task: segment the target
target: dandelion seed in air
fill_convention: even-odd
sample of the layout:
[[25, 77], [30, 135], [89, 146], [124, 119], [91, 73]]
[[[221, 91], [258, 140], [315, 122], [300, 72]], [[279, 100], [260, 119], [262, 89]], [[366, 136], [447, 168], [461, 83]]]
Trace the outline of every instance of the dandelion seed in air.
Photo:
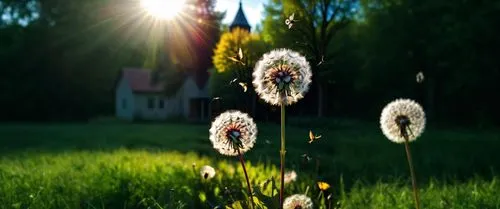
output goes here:
[[305, 160], [303, 161], [310, 162], [312, 160], [312, 156], [311, 158], [310, 156], [306, 154], [302, 154], [301, 157]]
[[323, 136], [319, 135], [315, 135], [312, 131], [311, 129], [309, 132], [309, 142], [307, 143], [311, 143], [310, 144], [316, 140], [321, 138]]
[[200, 177], [201, 175], [202, 179], [207, 180], [212, 179], [215, 175], [216, 173], [214, 168], [210, 166], [206, 165], [202, 167], [201, 166], [200, 173]]
[[262, 58], [256, 64], [253, 74], [253, 84], [258, 95], [265, 101], [270, 104], [280, 106], [281, 104], [288, 105], [295, 103], [299, 100], [304, 97], [305, 93], [309, 90], [309, 86], [311, 82], [312, 74], [310, 66], [305, 57], [294, 51], [287, 49], [277, 49], [264, 54]]
[[313, 208], [313, 204], [312, 200], [308, 196], [301, 194], [296, 194], [288, 197], [284, 200], [283, 209], [311, 209]]
[[243, 61], [243, 53], [241, 48], [239, 48], [237, 55], [229, 57], [228, 58], [234, 62], [241, 63], [239, 64], [245, 65], [245, 63]]
[[285, 23], [288, 27], [288, 29], [291, 29], [293, 25], [297, 20], [294, 19], [294, 15], [296, 14], [292, 13], [285, 21]]
[[422, 73], [421, 71], [417, 73], [416, 78], [417, 83], [422, 83], [424, 80], [424, 76], [423, 71]]
[[230, 85], [237, 81], [238, 79], [239, 78], [236, 78], [232, 79], [229, 83]]
[[247, 92], [248, 88], [246, 83], [240, 82], [239, 81], [239, 85], [242, 87], [243, 91], [243, 92]]
[[321, 58], [320, 62], [317, 62], [319, 63], [315, 66], [319, 66], [325, 62], [324, 58], [324, 54]]
[[242, 154], [249, 150], [253, 147], [256, 141], [257, 131], [257, 127], [252, 118], [245, 113], [239, 111], [231, 110], [225, 112], [221, 114], [215, 118], [209, 131], [210, 133], [210, 140], [214, 148], [220, 153], [224, 155], [233, 156], [238, 156], [238, 149]]

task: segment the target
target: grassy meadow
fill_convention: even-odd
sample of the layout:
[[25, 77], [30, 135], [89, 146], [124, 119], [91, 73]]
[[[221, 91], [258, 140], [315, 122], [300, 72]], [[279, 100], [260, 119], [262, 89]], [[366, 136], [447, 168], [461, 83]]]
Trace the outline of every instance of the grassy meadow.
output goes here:
[[[215, 208], [219, 206], [243, 208], [237, 200], [244, 200], [245, 181], [237, 159], [220, 155], [212, 149], [208, 136], [209, 124], [184, 124], [180, 123], [140, 124], [96, 122], [85, 124], [0, 124], [0, 208], [58, 208], [128, 208]], [[414, 208], [408, 169], [403, 145], [392, 143], [384, 137], [377, 124], [333, 120], [315, 121], [290, 119], [287, 129], [287, 168], [295, 170], [298, 175], [297, 181], [287, 185], [286, 195], [305, 192], [314, 199], [316, 208], [375, 208]], [[500, 166], [500, 135], [498, 130], [436, 129], [430, 127], [411, 147], [422, 200], [422, 208], [479, 208], [500, 208], [500, 179], [498, 174]], [[279, 177], [279, 125], [259, 123], [259, 132], [257, 142], [253, 149], [245, 154], [250, 177], [259, 201], [269, 204], [277, 199], [274, 180]], [[214, 179], [208, 181], [201, 178], [198, 169], [204, 165], [211, 165], [218, 171]], [[311, 128], [323, 138], [309, 145], [307, 134]], [[332, 187], [325, 192], [321, 192], [316, 185], [317, 180], [328, 182]]]

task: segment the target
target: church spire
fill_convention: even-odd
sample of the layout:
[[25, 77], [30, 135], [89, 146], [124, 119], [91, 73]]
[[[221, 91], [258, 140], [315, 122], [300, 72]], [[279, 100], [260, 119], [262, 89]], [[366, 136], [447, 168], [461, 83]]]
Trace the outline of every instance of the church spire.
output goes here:
[[230, 31], [231, 31], [235, 28], [240, 28], [245, 30], [250, 31], [251, 27], [248, 22], [246, 17], [243, 11], [242, 0], [240, 0], [239, 3], [239, 8], [235, 17], [233, 21], [230, 25]]

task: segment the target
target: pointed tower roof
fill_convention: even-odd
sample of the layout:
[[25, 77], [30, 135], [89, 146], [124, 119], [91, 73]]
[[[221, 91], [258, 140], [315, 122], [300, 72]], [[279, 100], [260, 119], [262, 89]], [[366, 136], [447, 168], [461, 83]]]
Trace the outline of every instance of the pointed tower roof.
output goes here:
[[240, 0], [239, 4], [239, 8], [235, 17], [233, 21], [230, 25], [230, 28], [231, 32], [234, 28], [238, 27], [250, 31], [251, 27], [248, 22], [243, 10], [241, 0]]

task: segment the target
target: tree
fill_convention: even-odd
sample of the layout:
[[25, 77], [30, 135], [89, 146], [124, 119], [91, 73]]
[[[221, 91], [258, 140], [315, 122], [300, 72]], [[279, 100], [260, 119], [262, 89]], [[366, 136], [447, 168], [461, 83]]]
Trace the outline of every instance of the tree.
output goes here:
[[[0, 78], [0, 83], [6, 85], [0, 91], [4, 94], [12, 96], [2, 98], [2, 104], [9, 105], [4, 109], [13, 110], [2, 114], [6, 120], [82, 120], [98, 115], [111, 113], [113, 109], [113, 87], [117, 78], [119, 69], [125, 66], [136, 66], [142, 64], [142, 46], [147, 37], [137, 35], [141, 30], [133, 30], [122, 25], [130, 26], [132, 22], [128, 17], [136, 14], [130, 12], [141, 12], [130, 8], [137, 8], [137, 5], [123, 3], [117, 0], [59, 1], [50, 0], [42, 1], [29, 0], [25, 1], [1, 1], [0, 5], [11, 7], [16, 11], [28, 8], [37, 15], [30, 21], [17, 26], [23, 18], [0, 27], [0, 33], [7, 36], [5, 40], [12, 39], [12, 48], [1, 48], [9, 50], [4, 53], [9, 55], [9, 59], [5, 61], [0, 61], [0, 66], [9, 76]], [[19, 33], [3, 33], [16, 26]]]
[[[316, 86], [317, 94], [317, 115], [321, 117], [324, 113], [324, 86], [331, 70], [331, 61], [338, 52], [330, 51], [329, 47], [335, 35], [352, 21], [356, 12], [357, 0], [284, 0], [282, 4], [278, 1], [272, 1], [266, 7], [266, 12], [267, 16], [263, 23], [264, 27], [264, 37], [271, 39], [273, 43], [280, 47], [288, 47], [305, 53], [311, 64], [312, 69], [314, 73], [313, 82]], [[287, 27], [284, 23], [286, 19], [293, 14], [296, 21], [289, 30], [282, 30]], [[282, 13], [278, 12], [281, 9]]]
[[[499, 105], [498, 101], [486, 99], [500, 88], [494, 80], [500, 79], [500, 72], [498, 68], [498, 59], [489, 57], [500, 45], [498, 39], [493, 36], [499, 28], [498, 21], [494, 21], [493, 15], [500, 10], [500, 5], [494, 1], [469, 1], [457, 2], [428, 0], [424, 1], [409, 0], [405, 1], [378, 1], [376, 5], [371, 1], [363, 1], [361, 5], [365, 14], [365, 22], [360, 28], [362, 35], [359, 40], [363, 47], [361, 57], [366, 63], [361, 69], [371, 83], [372, 95], [387, 99], [404, 95], [418, 99], [422, 102], [429, 116], [434, 119], [457, 122], [469, 122], [473, 120], [483, 123], [488, 120], [499, 121], [494, 117], [488, 117], [487, 115], [499, 115], [498, 108], [492, 107]], [[420, 70], [425, 74], [425, 81], [421, 84], [417, 84], [414, 77]]]
[[[268, 44], [262, 40], [258, 35], [249, 33], [248, 31], [237, 28], [235, 30], [222, 34], [221, 38], [214, 51], [213, 61], [215, 69], [211, 73], [210, 79], [211, 89], [211, 95], [214, 97], [222, 97], [227, 105], [233, 108], [241, 104], [241, 98], [246, 98], [246, 104], [248, 109], [248, 98], [251, 98], [251, 105], [252, 113], [255, 113], [256, 100], [256, 96], [251, 83], [252, 77], [251, 73], [255, 64], [268, 49]], [[230, 59], [230, 57], [235, 57], [239, 54], [239, 49], [241, 49], [243, 53], [243, 58], [240, 62], [236, 62]], [[242, 90], [246, 87], [246, 92]], [[228, 86], [232, 86], [232, 88], [228, 88]]]

